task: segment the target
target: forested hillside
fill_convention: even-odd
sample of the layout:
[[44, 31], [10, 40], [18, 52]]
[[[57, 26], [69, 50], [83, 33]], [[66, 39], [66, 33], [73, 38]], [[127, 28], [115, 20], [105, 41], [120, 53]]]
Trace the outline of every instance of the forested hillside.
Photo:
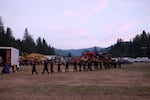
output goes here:
[[27, 28], [26, 28], [22, 39], [16, 39], [13, 35], [11, 28], [7, 27], [6, 31], [4, 28], [4, 27], [1, 16], [0, 18], [0, 46], [8, 46], [18, 48], [20, 52], [20, 54], [23, 53], [32, 53], [34, 52], [48, 55], [53, 54], [55, 54], [54, 49], [54, 47], [50, 46], [52, 45], [47, 44], [46, 40], [44, 38], [38, 37], [38, 40], [37, 38], [36, 43], [30, 34], [29, 33]]
[[125, 43], [122, 39], [118, 39], [116, 44], [110, 47], [109, 51], [109, 55], [112, 57], [150, 57], [150, 33], [146, 33], [144, 30], [140, 35], [136, 35], [135, 38], [134, 38], [130, 41], [126, 41]]

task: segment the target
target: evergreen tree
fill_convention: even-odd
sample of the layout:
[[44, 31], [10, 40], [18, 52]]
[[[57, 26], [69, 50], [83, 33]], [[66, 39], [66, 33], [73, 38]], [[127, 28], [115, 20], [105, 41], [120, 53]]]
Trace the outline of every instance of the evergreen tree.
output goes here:
[[20, 56], [22, 52], [23, 54], [22, 47], [22, 41], [19, 39], [17, 39], [15, 43], [15, 46], [14, 47], [18, 49], [19, 49], [19, 50]]
[[47, 43], [44, 38], [43, 39], [42, 44], [43, 42], [42, 46], [43, 50], [42, 48], [42, 54], [51, 54], [49, 52], [50, 50], [47, 44]]
[[36, 40], [36, 52], [38, 53], [42, 53], [42, 42], [41, 37], [37, 37], [39, 38]]
[[0, 17], [0, 46], [5, 46], [5, 40], [6, 42], [5, 37], [5, 33], [3, 24], [1, 15]]
[[14, 42], [16, 42], [14, 37], [13, 36], [11, 28], [8, 27], [6, 31], [5, 37], [8, 39], [5, 41], [5, 45], [7, 46], [14, 47], [16, 43]]
[[55, 48], [53, 47], [51, 47], [51, 54], [54, 55], [55, 55]]
[[33, 39], [29, 33], [28, 32], [27, 28], [26, 27], [25, 31], [22, 42], [22, 51], [27, 53], [31, 53], [35, 52], [36, 48], [35, 50], [35, 43]]

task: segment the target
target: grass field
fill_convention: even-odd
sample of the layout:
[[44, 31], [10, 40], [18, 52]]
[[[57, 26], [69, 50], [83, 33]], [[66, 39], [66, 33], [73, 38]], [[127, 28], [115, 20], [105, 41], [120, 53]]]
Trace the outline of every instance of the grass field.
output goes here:
[[68, 72], [59, 73], [55, 72], [54, 74], [49, 74], [45, 73], [43, 76], [42, 73], [41, 75], [43, 66], [37, 66], [37, 69], [39, 73], [38, 75], [31, 75], [31, 67], [33, 66], [21, 66], [21, 68], [20, 72], [0, 75], [0, 100], [150, 100], [150, 63], [134, 63], [136, 64], [127, 65], [123, 65], [121, 69], [99, 70], [99, 71], [77, 72], [73, 72], [72, 69]]

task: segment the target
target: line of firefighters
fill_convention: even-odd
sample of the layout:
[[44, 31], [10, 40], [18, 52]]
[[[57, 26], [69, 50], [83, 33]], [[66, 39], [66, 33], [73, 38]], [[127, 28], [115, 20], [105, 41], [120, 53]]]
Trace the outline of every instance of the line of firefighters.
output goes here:
[[[116, 68], [121, 68], [121, 61], [117, 60], [119, 61], [112, 60], [98, 61], [94, 60], [96, 61], [89, 60], [85, 61], [81, 60], [75, 61], [69, 62], [71, 61], [66, 61], [65, 64], [62, 64], [60, 60], [59, 62], [58, 60], [57, 65], [53, 60], [49, 62], [50, 61], [46, 60], [44, 61], [44, 65], [42, 73], [43, 75], [46, 71], [49, 75], [49, 73], [54, 73], [54, 66], [57, 66], [57, 68], [56, 68], [58, 73], [62, 72], [62, 67], [65, 66], [65, 72], [69, 72], [69, 69], [72, 69], [71, 67], [73, 67], [73, 73], [74, 72], [88, 71], [97, 70], [107, 69]], [[31, 62], [32, 66], [32, 74], [38, 74], [38, 72], [36, 70], [36, 62], [35, 60]], [[50, 70], [49, 72], [48, 64], [50, 64]]]

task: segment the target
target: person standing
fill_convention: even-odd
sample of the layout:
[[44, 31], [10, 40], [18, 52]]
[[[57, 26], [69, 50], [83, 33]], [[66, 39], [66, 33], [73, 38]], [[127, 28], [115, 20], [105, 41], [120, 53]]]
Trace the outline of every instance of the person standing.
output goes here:
[[44, 60], [44, 68], [42, 74], [46, 73], [45, 72], [46, 70], [49, 75], [48, 65], [48, 61], [46, 60]]
[[36, 71], [36, 63], [34, 59], [31, 64], [32, 64], [32, 76], [34, 73], [37, 74], [39, 73]]

